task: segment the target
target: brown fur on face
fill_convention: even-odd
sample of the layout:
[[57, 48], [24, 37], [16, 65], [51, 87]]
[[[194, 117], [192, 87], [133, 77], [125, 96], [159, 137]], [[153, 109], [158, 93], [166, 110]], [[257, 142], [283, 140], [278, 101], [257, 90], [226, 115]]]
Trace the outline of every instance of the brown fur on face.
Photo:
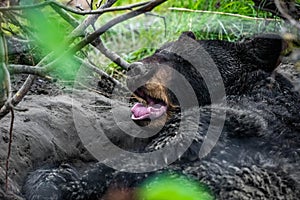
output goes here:
[[[156, 70], [156, 72], [149, 81], [147, 81], [145, 85], [142, 88], [143, 92], [151, 97], [156, 99], [161, 100], [165, 103], [166, 103], [167, 107], [171, 109], [175, 107], [174, 103], [168, 93], [167, 88], [168, 82], [172, 81], [171, 80], [172, 74], [173, 73], [164, 68], [159, 68], [161, 69]], [[141, 99], [138, 95], [135, 95], [137, 99], [144, 103], [145, 103], [145, 101]]]
[[[167, 113], [158, 119], [151, 121], [151, 126], [155, 127], [164, 125], [164, 124], [168, 118], [169, 119], [171, 115], [173, 110], [177, 107], [170, 96], [167, 88], [168, 84], [171, 80], [172, 75], [172, 71], [168, 70], [172, 68], [161, 66], [163, 67], [157, 69], [153, 75], [146, 83], [146, 84], [139, 88], [139, 91], [143, 91], [145, 95], [150, 97], [164, 102], [167, 106]], [[146, 105], [147, 105], [147, 101], [137, 93], [134, 93], [134, 98], [136, 99], [140, 102]], [[151, 120], [139, 120], [135, 122], [138, 123], [136, 124], [143, 126], [149, 125], [150, 121]]]

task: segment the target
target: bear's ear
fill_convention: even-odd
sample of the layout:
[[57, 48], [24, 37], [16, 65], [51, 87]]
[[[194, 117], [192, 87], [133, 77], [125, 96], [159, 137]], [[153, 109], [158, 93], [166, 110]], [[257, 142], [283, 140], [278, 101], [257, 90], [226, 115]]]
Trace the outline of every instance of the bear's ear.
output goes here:
[[187, 36], [195, 40], [196, 40], [196, 38], [195, 34], [191, 31], [185, 31], [184, 33], [183, 31], [179, 38], [179, 40], [182, 38]]
[[240, 52], [245, 52], [243, 56], [245, 56], [249, 62], [253, 63], [261, 69], [265, 71], [273, 71], [280, 63], [281, 52], [287, 48], [287, 44], [283, 39], [283, 38], [278, 35], [274, 34], [262, 34], [254, 37], [239, 44], [239, 48], [242, 48]]
[[[191, 31], [185, 31], [184, 33], [183, 31], [178, 40], [178, 41], [182, 40], [187, 37], [191, 38], [195, 40], [196, 40], [196, 38], [195, 34]], [[164, 49], [166, 49], [171, 46], [174, 45], [174, 42], [170, 42], [166, 43], [161, 47], [157, 50], [156, 51], [155, 53], [157, 53]]]

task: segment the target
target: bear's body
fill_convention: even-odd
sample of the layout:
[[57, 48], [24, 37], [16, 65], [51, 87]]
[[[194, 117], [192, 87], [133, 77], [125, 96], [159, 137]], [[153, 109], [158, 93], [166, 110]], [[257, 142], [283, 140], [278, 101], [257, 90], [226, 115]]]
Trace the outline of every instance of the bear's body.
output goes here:
[[[155, 64], [169, 67], [176, 70], [186, 78], [192, 86], [199, 102], [201, 115], [198, 132], [183, 134], [183, 138], [194, 138], [193, 142], [189, 149], [174, 163], [162, 170], [174, 170], [190, 176], [208, 185], [218, 199], [267, 199], [274, 199], [296, 200], [300, 195], [300, 96], [288, 79], [274, 70], [279, 65], [280, 53], [284, 46], [284, 44], [280, 37], [272, 35], [258, 36], [244, 42], [232, 43], [220, 41], [197, 41], [192, 33], [188, 32], [183, 34], [178, 41], [182, 41], [186, 37], [195, 41], [209, 54], [219, 71], [223, 80], [226, 94], [226, 103], [211, 104], [209, 92], [202, 76], [187, 60], [169, 51], [173, 43], [167, 43], [152, 56], [143, 59], [128, 84], [131, 89], [137, 80], [142, 79], [146, 76], [150, 81], [135, 92], [139, 99], [144, 99], [147, 105], [140, 104], [132, 109], [133, 119], [139, 123], [144, 121], [149, 122], [148, 116], [142, 116], [141, 112], [147, 107], [151, 107], [153, 102], [162, 106], [165, 110], [168, 122], [156, 136], [150, 138], [144, 151], [154, 151], [163, 147], [167, 144], [176, 144], [178, 127], [181, 119], [181, 114], [177, 112], [178, 100], [172, 92], [165, 87], [175, 83], [171, 73], [165, 69], [158, 68], [154, 71], [142, 68]], [[58, 196], [53, 199], [96, 199], [102, 197], [108, 187], [134, 187], [149, 176], [158, 172], [135, 174], [114, 171], [101, 164], [95, 164], [82, 175], [70, 167], [58, 169], [43, 169], [33, 172], [28, 178], [24, 186], [25, 196], [29, 199], [42, 199], [54, 193]], [[226, 120], [219, 139], [212, 150], [206, 157], [200, 159], [198, 156], [209, 126], [214, 129], [217, 124], [209, 124], [213, 116], [217, 118], [220, 111], [226, 112]], [[187, 114], [192, 113], [198, 107], [188, 107]], [[149, 120], [159, 121], [163, 115]]]

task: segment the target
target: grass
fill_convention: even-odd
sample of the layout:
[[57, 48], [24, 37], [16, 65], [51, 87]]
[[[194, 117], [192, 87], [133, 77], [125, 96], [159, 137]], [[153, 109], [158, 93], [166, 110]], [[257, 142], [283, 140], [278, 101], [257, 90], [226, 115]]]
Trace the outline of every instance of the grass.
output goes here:
[[[196, 1], [194, 0], [170, 0], [153, 10], [157, 16], [149, 15], [143, 15], [118, 25], [108, 31], [103, 37], [107, 46], [118, 53], [129, 62], [133, 62], [151, 54], [165, 42], [175, 40], [184, 31], [193, 31], [196, 35], [198, 39], [217, 39], [233, 41], [261, 32], [278, 32], [282, 29], [283, 23], [279, 20], [274, 19], [267, 21], [262, 19], [273, 17], [270, 13], [259, 11], [253, 7], [254, 3], [250, 0], [235, 1], [229, 0], [220, 1], [220, 0], [207, 1], [201, 0]], [[187, 8], [195, 10], [206, 11], [219, 12], [224, 14], [176, 11], [168, 9], [171, 7]], [[95, 63], [101, 65], [105, 69], [112, 72], [117, 66], [111, 63], [102, 62], [104, 59], [95, 59]], [[131, 3], [142, 2], [135, 0], [119, 0], [116, 5], [127, 5]], [[226, 13], [236, 14], [242, 16], [228, 16]], [[106, 15], [107, 19], [113, 16]], [[103, 21], [106, 21], [103, 15]], [[250, 18], [242, 17], [246, 16]]]
[[[192, 9], [197, 10], [203, 10], [214, 11], [232, 13], [240, 14], [242, 15], [256, 17], [269, 17], [273, 16], [270, 13], [262, 11], [257, 10], [254, 6], [254, 2], [251, 0], [243, 0], [239, 1], [233, 0], [214, 0], [210, 1], [202, 0], [169, 0], [156, 9], [158, 12], [166, 9], [170, 7], [179, 7]], [[124, 0], [116, 2], [116, 5], [128, 5], [126, 4], [141, 2], [140, 0]]]

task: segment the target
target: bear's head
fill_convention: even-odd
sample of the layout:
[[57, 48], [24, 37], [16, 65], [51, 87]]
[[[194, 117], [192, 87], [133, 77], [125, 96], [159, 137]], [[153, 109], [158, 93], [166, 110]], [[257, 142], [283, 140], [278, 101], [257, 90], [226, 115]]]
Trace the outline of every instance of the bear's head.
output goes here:
[[[240, 95], [251, 89], [255, 82], [248, 81], [248, 74], [260, 70], [270, 73], [277, 67], [280, 62], [280, 56], [282, 51], [285, 47], [285, 43], [280, 36], [272, 34], [266, 34], [258, 35], [243, 41], [235, 42], [231, 42], [215, 40], [197, 40], [193, 32], [184, 32], [177, 41], [166, 43], [151, 56], [131, 65], [128, 77], [127, 84], [129, 88], [134, 94], [134, 96], [139, 102], [132, 107], [132, 119], [140, 125], [147, 125], [151, 121], [164, 121], [163, 118], [167, 119], [178, 109], [180, 109], [180, 102], [177, 97], [181, 94], [187, 98], [195, 96], [199, 106], [208, 105], [212, 103], [211, 98], [212, 92], [219, 98], [226, 98], [226, 95]], [[218, 91], [223, 87], [224, 93]], [[188, 85], [193, 89], [191, 91]]]

